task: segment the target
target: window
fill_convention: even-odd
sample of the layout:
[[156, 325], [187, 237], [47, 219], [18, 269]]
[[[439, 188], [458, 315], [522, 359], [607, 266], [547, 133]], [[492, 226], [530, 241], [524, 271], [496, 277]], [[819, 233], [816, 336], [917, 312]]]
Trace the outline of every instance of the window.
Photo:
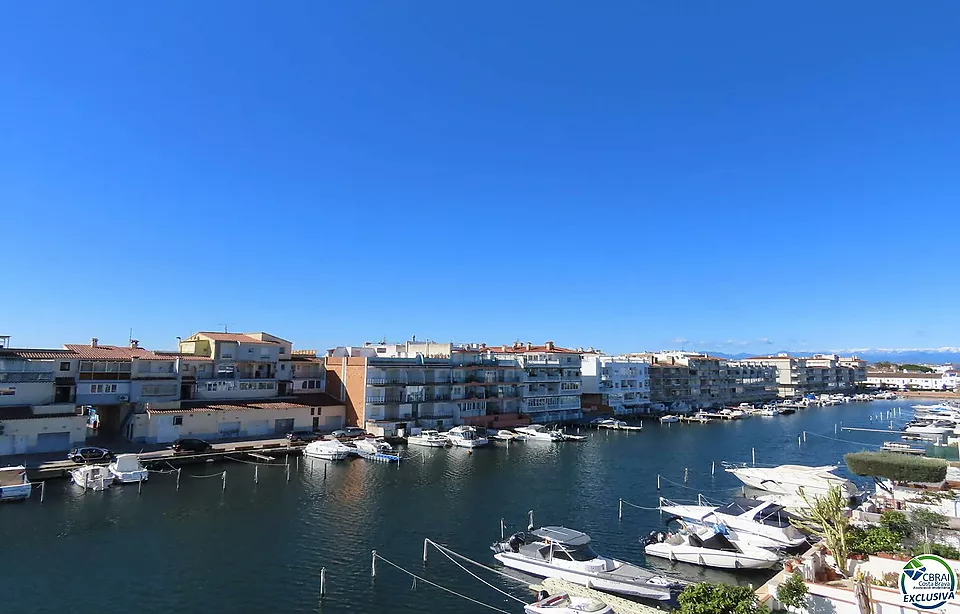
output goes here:
[[280, 355], [284, 355], [285, 353], [285, 347], [281, 346], [278, 351]]
[[71, 363], [69, 361], [65, 361], [60, 363], [59, 371], [69, 371], [71, 367]]
[[376, 353], [381, 354], [385, 354], [387, 350], [385, 347], [377, 347], [376, 349]]
[[286, 365], [285, 363], [281, 363], [280, 366], [280, 370], [286, 370]]
[[14, 396], [16, 393], [16, 386], [9, 386], [7, 387], [0, 387], [0, 396]]
[[315, 410], [314, 408], [311, 408], [310, 412], [311, 411], [310, 415], [313, 416], [315, 415]]
[[307, 381], [303, 381], [301, 384], [301, 389], [306, 389], [307, 387]]
[[308, 383], [308, 388], [311, 389], [315, 389], [316, 385], [316, 381], [314, 380], [309, 380]]
[[183, 416], [178, 415], [173, 417], [173, 425], [176, 426], [181, 426], [183, 423]]

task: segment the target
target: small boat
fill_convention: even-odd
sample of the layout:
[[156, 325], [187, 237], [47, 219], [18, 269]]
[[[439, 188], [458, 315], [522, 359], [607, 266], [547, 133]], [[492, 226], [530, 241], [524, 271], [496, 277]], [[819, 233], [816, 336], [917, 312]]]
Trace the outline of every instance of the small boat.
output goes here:
[[505, 540], [491, 545], [495, 559], [505, 566], [539, 577], [559, 578], [577, 584], [613, 593], [661, 601], [673, 601], [684, 587], [683, 583], [630, 563], [597, 554], [590, 545], [591, 538], [584, 533], [560, 526], [549, 526], [538, 529], [530, 529], [529, 533], [516, 533]]
[[530, 441], [549, 442], [556, 442], [565, 440], [563, 436], [559, 431], [549, 430], [546, 426], [539, 424], [532, 424], [532, 425], [517, 427], [516, 432], [527, 436]]
[[658, 420], [662, 423], [676, 423], [680, 421], [679, 416], [670, 414], [671, 415], [664, 415]]
[[723, 527], [719, 526], [713, 528], [705, 527], [685, 527], [676, 533], [666, 533], [662, 531], [654, 531], [643, 541], [645, 554], [702, 566], [725, 569], [767, 569], [776, 566], [780, 559], [776, 553], [757, 547], [731, 541], [724, 533]]
[[450, 444], [448, 438], [442, 435], [437, 430], [420, 430], [419, 435], [412, 435], [407, 438], [408, 445], [413, 445], [425, 447], [445, 447]]
[[468, 425], [462, 425], [453, 428], [446, 432], [445, 435], [453, 446], [457, 447], [474, 448], [488, 445], [488, 439], [478, 435], [476, 428]]
[[98, 465], [85, 465], [80, 467], [70, 470], [71, 478], [73, 483], [86, 489], [98, 490], [104, 490], [110, 486], [114, 481], [114, 477], [110, 472], [107, 467]]
[[344, 460], [349, 456], [355, 448], [350, 448], [336, 439], [313, 441], [303, 448], [303, 452], [304, 456], [326, 460]]
[[527, 435], [508, 430], [509, 429], [487, 429], [487, 433], [488, 439], [493, 439], [501, 441], [525, 441], [529, 439]]
[[764, 407], [759, 409], [755, 410], [754, 414], [761, 416], [770, 417], [775, 416], [781, 413], [777, 408], [773, 407]]
[[781, 405], [779, 408], [779, 413], [782, 415], [786, 415], [795, 414], [797, 409], [795, 406], [785, 405]]
[[140, 462], [137, 454], [119, 454], [108, 466], [108, 470], [117, 483], [133, 483], [149, 480], [149, 472]]
[[884, 451], [921, 456], [926, 455], [926, 448], [913, 447], [909, 444], [896, 442], [886, 442], [881, 445], [880, 451]]
[[25, 466], [21, 465], [0, 468], [0, 501], [9, 501], [27, 499], [31, 493], [32, 486], [27, 477]]
[[385, 462], [398, 462], [402, 459], [394, 450], [392, 446], [381, 438], [363, 438], [352, 442], [357, 454], [361, 457], [370, 460]]
[[696, 525], [710, 528], [723, 527], [727, 532], [728, 538], [736, 542], [762, 548], [794, 548], [807, 544], [807, 538], [790, 523], [791, 515], [781, 506], [771, 502], [744, 498], [735, 498], [732, 502], [718, 507], [706, 505], [678, 505], [661, 498], [661, 511], [684, 523], [687, 527]]
[[569, 434], [565, 433], [561, 433], [563, 441], [585, 441], [589, 438], [584, 435]]
[[836, 470], [837, 466], [827, 466], [811, 467], [799, 465], [786, 465], [770, 468], [724, 463], [725, 470], [738, 478], [746, 485], [753, 488], [779, 494], [796, 495], [802, 490], [806, 496], [822, 496], [834, 485], [840, 487], [845, 497], [854, 497], [858, 491], [855, 484], [849, 480], [836, 476], [832, 472]]
[[584, 612], [594, 614], [613, 614], [614, 610], [609, 606], [598, 600], [587, 597], [572, 596], [562, 593], [550, 596], [547, 591], [539, 591], [538, 596], [538, 602], [524, 606], [524, 614], [576, 614]]

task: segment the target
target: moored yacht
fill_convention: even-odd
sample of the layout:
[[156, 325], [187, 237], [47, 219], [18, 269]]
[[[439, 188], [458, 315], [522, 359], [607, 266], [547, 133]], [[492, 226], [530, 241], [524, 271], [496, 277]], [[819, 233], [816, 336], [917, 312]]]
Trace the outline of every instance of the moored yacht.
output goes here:
[[604, 591], [659, 601], [672, 601], [683, 587], [682, 583], [627, 562], [602, 556], [596, 553], [590, 545], [591, 539], [587, 534], [564, 527], [549, 526], [533, 530], [528, 533], [516, 533], [506, 540], [493, 544], [494, 558], [507, 567], [515, 569], [540, 577], [553, 577]]
[[119, 454], [108, 466], [108, 470], [117, 483], [132, 483], [149, 480], [149, 472], [140, 462], [137, 454]]
[[779, 562], [779, 556], [773, 552], [754, 546], [729, 539], [722, 527], [684, 527], [680, 531], [673, 533], [654, 531], [643, 541], [645, 554], [707, 567], [727, 569], [766, 569], [776, 566]]
[[445, 447], [450, 444], [449, 439], [435, 430], [426, 429], [420, 431], [419, 435], [412, 435], [407, 438], [408, 445], [413, 445], [425, 447]]
[[445, 435], [453, 446], [458, 447], [472, 448], [485, 446], [489, 443], [486, 438], [479, 435], [474, 427], [466, 425], [462, 425], [453, 428], [446, 432]]
[[106, 466], [94, 465], [86, 465], [70, 470], [72, 482], [85, 489], [100, 490], [104, 490], [110, 486], [114, 481], [114, 477], [110, 472]]
[[781, 465], [777, 467], [754, 467], [746, 465], [736, 465], [725, 463], [725, 470], [734, 475], [745, 484], [753, 488], [779, 494], [798, 495], [801, 489], [806, 496], [823, 496], [831, 486], [838, 486], [845, 497], [853, 497], [859, 491], [854, 483], [831, 473], [838, 468], [834, 466], [811, 467], [799, 465]]
[[662, 423], [676, 423], [680, 421], [679, 416], [670, 414], [659, 417], [659, 421]]
[[25, 499], [30, 496], [32, 486], [27, 477], [25, 466], [21, 465], [0, 468], [0, 501], [9, 501]]
[[688, 524], [696, 524], [711, 528], [724, 527], [729, 531], [729, 538], [739, 543], [764, 548], [791, 548], [801, 546], [807, 542], [806, 537], [790, 523], [791, 515], [781, 506], [774, 503], [755, 499], [735, 498], [733, 502], [718, 507], [701, 505], [677, 505], [665, 499], [661, 499], [660, 511], [672, 515]]
[[599, 614], [614, 614], [614, 610], [603, 602], [589, 597], [573, 596], [563, 593], [551, 595], [545, 591], [540, 591], [537, 602], [524, 606], [524, 614], [578, 614], [582, 613]]
[[545, 426], [540, 424], [532, 424], [532, 425], [517, 427], [516, 432], [527, 436], [529, 441], [553, 442], [565, 440], [561, 432], [550, 430]]
[[312, 441], [304, 447], [303, 452], [304, 456], [326, 460], [343, 460], [347, 458], [355, 448], [351, 448], [336, 439]]

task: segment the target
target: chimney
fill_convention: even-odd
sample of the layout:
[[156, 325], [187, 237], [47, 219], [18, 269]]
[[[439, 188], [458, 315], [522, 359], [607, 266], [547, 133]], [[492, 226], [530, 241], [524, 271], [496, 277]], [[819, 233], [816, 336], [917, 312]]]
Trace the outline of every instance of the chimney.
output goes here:
[[527, 341], [525, 345], [526, 345], [526, 350], [528, 351], [532, 350], [532, 343], [529, 341]]
[[139, 341], [135, 339], [131, 339], [129, 345], [130, 349], [139, 349]]
[[98, 338], [94, 337], [92, 338], [91, 339], [90, 346], [95, 348], [98, 347]]
[[546, 340], [545, 345], [546, 350], [550, 351], [554, 350], [555, 346], [553, 341], [547, 341]]

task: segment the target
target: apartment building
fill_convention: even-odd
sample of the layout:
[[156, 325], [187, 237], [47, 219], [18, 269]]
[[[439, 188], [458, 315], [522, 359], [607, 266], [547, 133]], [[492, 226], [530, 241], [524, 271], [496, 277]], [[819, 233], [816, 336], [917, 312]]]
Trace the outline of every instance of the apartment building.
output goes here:
[[582, 404], [584, 408], [590, 406], [619, 415], [629, 415], [649, 411], [650, 401], [650, 385], [649, 364], [646, 360], [624, 356], [609, 356], [594, 352], [588, 352], [581, 356]]
[[778, 395], [784, 398], [797, 398], [806, 394], [835, 393], [852, 391], [858, 384], [866, 381], [866, 362], [855, 357], [840, 357], [834, 354], [818, 354], [811, 357], [793, 357], [787, 354], [779, 354], [774, 356], [761, 356], [745, 359], [744, 363], [776, 368]]
[[9, 335], [0, 338], [0, 456], [23, 454], [61, 452], [83, 443], [86, 436], [86, 420], [78, 410], [76, 402], [76, 378], [75, 371], [76, 357], [67, 349], [31, 349], [11, 348]]
[[873, 388], [893, 388], [901, 390], [957, 391], [960, 387], [960, 375], [957, 371], [948, 370], [940, 372], [930, 373], [883, 371], [871, 371], [866, 374], [866, 385]]
[[732, 361], [699, 353], [681, 352], [660, 352], [641, 355], [650, 362], [650, 400], [674, 409], [719, 407], [746, 402], [762, 402], [776, 397], [776, 368], [767, 365], [753, 364], [742, 361]]
[[518, 371], [521, 397], [518, 408], [535, 423], [545, 423], [579, 419], [582, 415], [581, 394], [581, 351], [559, 347], [550, 340], [543, 345], [523, 344], [517, 342], [510, 346], [503, 345], [494, 347], [480, 346], [480, 350], [491, 358], [506, 361], [514, 361]]
[[[237, 400], [274, 398], [281, 395], [280, 382], [287, 382], [279, 377], [281, 355], [289, 358], [291, 351], [291, 342], [260, 333], [235, 333], [199, 332], [179, 342], [179, 355], [197, 369], [194, 381], [184, 380], [184, 385], [190, 387], [186, 398], [200, 400]], [[288, 393], [285, 386], [283, 392]]]

